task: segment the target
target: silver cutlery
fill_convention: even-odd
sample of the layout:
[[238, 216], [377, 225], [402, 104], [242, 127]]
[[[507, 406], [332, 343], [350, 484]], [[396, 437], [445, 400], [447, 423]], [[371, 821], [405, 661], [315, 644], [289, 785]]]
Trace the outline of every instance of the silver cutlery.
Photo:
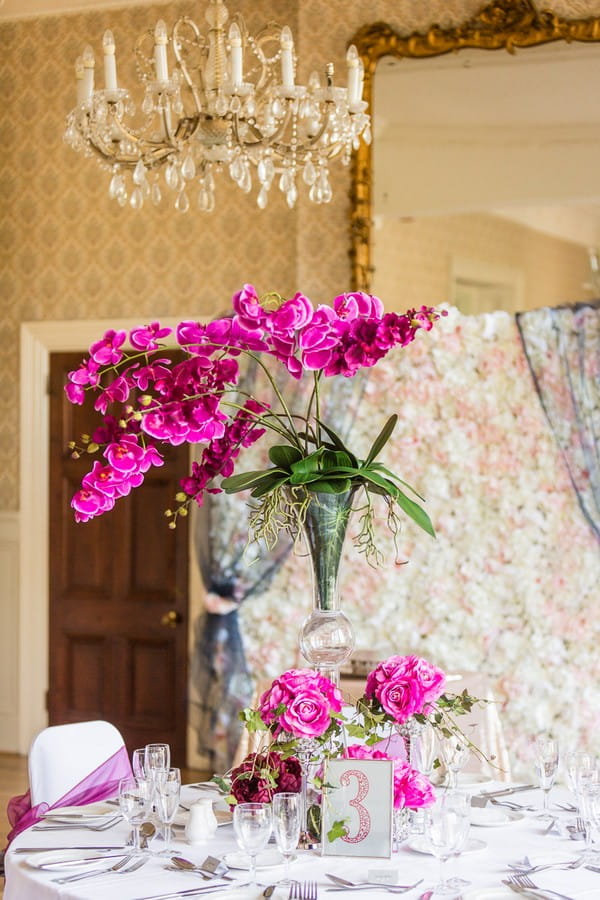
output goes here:
[[536, 865], [532, 865], [526, 856], [522, 864], [509, 864], [509, 868], [513, 870], [515, 877], [531, 875], [538, 872], [552, 869], [569, 870], [576, 869], [584, 865], [585, 859], [579, 858], [574, 860]]
[[87, 830], [99, 832], [107, 830], [123, 820], [120, 814], [98, 825], [86, 824], [82, 822], [71, 822], [60, 824], [56, 822], [46, 825], [37, 824], [32, 827], [31, 831], [39, 831], [76, 830]]
[[9, 852], [17, 854], [44, 852], [60, 852], [66, 850], [99, 851], [108, 850], [106, 851], [123, 850], [122, 845], [109, 846], [103, 845], [90, 845], [76, 846], [70, 845], [67, 847], [58, 847], [55, 845], [53, 846], [19, 847]]
[[80, 874], [53, 879], [56, 884], [66, 884], [90, 878], [101, 877], [112, 874], [124, 874], [136, 871], [144, 865], [148, 861], [148, 857], [132, 857], [131, 855], [125, 857], [111, 867], [107, 868], [97, 869], [91, 872], [80, 873]]
[[226, 874], [226, 866], [222, 863], [215, 867], [207, 868], [205, 863], [198, 865], [182, 857], [175, 856], [170, 859], [171, 864], [170, 868], [175, 868], [179, 870], [193, 872], [200, 875], [207, 880], [218, 878], [227, 881], [234, 881], [235, 879]]
[[574, 898], [568, 896], [549, 889], [540, 888], [533, 882], [529, 876], [525, 874], [519, 875], [512, 875], [506, 880], [503, 883], [518, 893], [529, 894], [539, 897], [542, 900], [550, 900], [550, 898], [556, 898], [556, 900], [574, 900]]
[[210, 893], [215, 893], [224, 890], [231, 890], [231, 884], [203, 885], [196, 888], [176, 891], [171, 891], [160, 894], [146, 895], [141, 897], [133, 898], [133, 900], [169, 900], [176, 897], [186, 897], [197, 896]]
[[519, 803], [507, 800], [498, 800], [494, 798], [490, 798], [490, 803], [496, 806], [504, 807], [516, 812], [525, 811], [533, 811], [537, 808], [530, 805], [519, 804]]
[[487, 791], [480, 791], [480, 795], [488, 798], [488, 799], [497, 797], [506, 796], [523, 791], [535, 789], [537, 785], [529, 784], [516, 786], [499, 790], [485, 792]]
[[358, 888], [370, 887], [385, 888], [383, 889], [392, 888], [396, 892], [402, 892], [410, 890], [422, 883], [423, 878], [411, 885], [385, 884], [387, 883], [366, 881], [358, 882], [354, 882], [329, 873], [325, 873], [330, 880], [342, 887], [355, 889]]
[[577, 812], [578, 807], [573, 804], [569, 803], [559, 803], [555, 802], [554, 805], [558, 808], [564, 811], [573, 813]]
[[100, 855], [96, 854], [91, 856], [83, 856], [71, 860], [59, 859], [37, 865], [36, 868], [41, 871], [48, 870], [55, 868], [77, 867], [95, 862], [99, 863], [103, 861], [117, 858], [121, 858], [128, 853], [121, 848], [120, 852], [109, 853]]
[[292, 882], [287, 900], [317, 900], [317, 883], [312, 881], [307, 881], [305, 882]]

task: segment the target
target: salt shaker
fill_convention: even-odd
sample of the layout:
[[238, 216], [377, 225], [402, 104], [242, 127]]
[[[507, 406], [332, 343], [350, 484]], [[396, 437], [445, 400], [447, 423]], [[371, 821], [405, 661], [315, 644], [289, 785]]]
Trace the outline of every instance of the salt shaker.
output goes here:
[[214, 835], [217, 828], [217, 820], [213, 808], [213, 799], [205, 797], [197, 800], [190, 807], [189, 817], [185, 830], [185, 836], [188, 842], [192, 844], [198, 844], [208, 842]]

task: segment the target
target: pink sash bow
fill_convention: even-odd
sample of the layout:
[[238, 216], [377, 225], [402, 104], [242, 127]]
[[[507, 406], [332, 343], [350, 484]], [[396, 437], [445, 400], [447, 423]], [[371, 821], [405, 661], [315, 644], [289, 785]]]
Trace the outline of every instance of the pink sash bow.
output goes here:
[[39, 821], [48, 810], [71, 805], [86, 805], [100, 800], [114, 797], [118, 792], [120, 779], [130, 776], [132, 772], [127, 750], [123, 745], [110, 757], [54, 803], [50, 805], [44, 801], [32, 807], [29, 789], [22, 795], [15, 796], [8, 802], [7, 815], [12, 828], [8, 835], [8, 844], [20, 833]]

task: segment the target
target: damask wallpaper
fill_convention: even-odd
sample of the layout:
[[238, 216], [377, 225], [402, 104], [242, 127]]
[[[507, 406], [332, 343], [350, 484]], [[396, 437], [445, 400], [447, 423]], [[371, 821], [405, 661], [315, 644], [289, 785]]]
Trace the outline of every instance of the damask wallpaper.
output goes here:
[[[254, 194], [244, 195], [224, 177], [218, 187], [217, 211], [209, 217], [195, 211], [184, 216], [168, 206], [136, 213], [121, 209], [107, 197], [107, 178], [92, 161], [85, 161], [62, 143], [65, 116], [74, 101], [74, 61], [87, 43], [93, 43], [99, 56], [103, 31], [110, 26], [114, 32], [122, 81], [134, 89], [136, 79], [125, 63], [137, 36], [162, 16], [170, 22], [183, 13], [201, 19], [202, 1], [49, 17], [0, 24], [0, 125], [4, 141], [0, 174], [0, 301], [2, 305], [3, 340], [0, 352], [0, 510], [18, 510], [18, 354], [20, 322], [139, 315], [142, 321], [150, 316], [212, 314], [224, 308], [232, 292], [245, 281], [254, 282], [260, 290], [275, 289], [286, 292], [301, 288], [315, 300], [327, 300], [349, 285], [347, 221], [349, 172], [337, 167], [332, 204], [318, 208], [301, 199], [295, 212], [289, 212], [282, 198], [273, 196], [266, 211], [257, 210]], [[403, 32], [425, 28], [435, 20], [444, 25], [455, 24], [478, 9], [481, 0], [375, 0], [367, 5], [358, 0], [240, 0], [234, 4], [254, 31], [269, 19], [288, 22], [294, 31], [301, 60], [300, 78], [332, 59], [343, 80], [345, 45], [365, 20], [386, 20]], [[555, 1], [546, 5], [565, 15], [580, 16], [600, 12], [600, 0]], [[401, 291], [396, 297], [384, 297], [387, 308], [402, 307]]]

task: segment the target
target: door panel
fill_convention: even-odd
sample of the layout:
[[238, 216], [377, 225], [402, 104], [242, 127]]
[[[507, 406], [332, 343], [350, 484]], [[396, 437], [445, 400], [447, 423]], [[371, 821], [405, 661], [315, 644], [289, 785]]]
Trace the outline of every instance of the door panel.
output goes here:
[[113, 511], [87, 523], [75, 523], [69, 501], [91, 465], [91, 458], [71, 459], [67, 442], [92, 431], [99, 421], [92, 401], [82, 407], [73, 407], [64, 396], [66, 373], [80, 364], [82, 354], [54, 354], [51, 359], [50, 521], [50, 632], [49, 715], [51, 724], [105, 717], [120, 729], [130, 750], [152, 741], [169, 741], [174, 764], [184, 765], [187, 710], [187, 641], [188, 575], [187, 520], [179, 518], [177, 530], [168, 529], [163, 512], [169, 506], [188, 467], [188, 447], [170, 448], [163, 467], [150, 469], [142, 486], [118, 501]]

